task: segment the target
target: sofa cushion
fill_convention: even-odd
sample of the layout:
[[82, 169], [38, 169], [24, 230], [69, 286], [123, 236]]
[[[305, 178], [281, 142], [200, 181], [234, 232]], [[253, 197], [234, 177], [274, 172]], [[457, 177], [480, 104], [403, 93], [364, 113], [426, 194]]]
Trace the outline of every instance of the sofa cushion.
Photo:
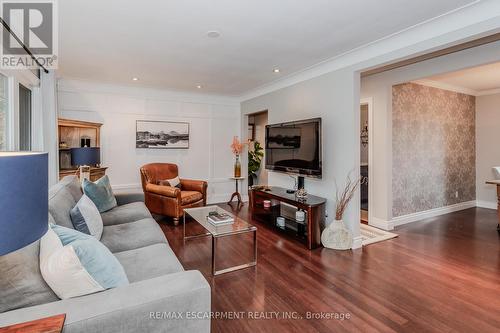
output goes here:
[[187, 205], [195, 202], [203, 199], [202, 193], [195, 191], [181, 191], [181, 205]]
[[105, 226], [103, 232], [101, 239], [102, 243], [109, 248], [112, 253], [125, 251], [160, 243], [167, 243], [166, 239], [161, 229], [156, 221], [151, 218], [147, 218], [138, 221], [115, 225]]
[[124, 268], [128, 278], [131, 283], [149, 279], [163, 275], [173, 273], [180, 272], [184, 270], [181, 264], [168, 244], [155, 244], [152, 245], [128, 251], [120, 252], [114, 254]]
[[74, 228], [71, 220], [70, 213], [71, 209], [76, 205], [76, 201], [66, 186], [60, 182], [50, 188], [49, 193], [49, 213], [53, 218], [56, 224], [69, 228]]
[[134, 202], [115, 207], [109, 211], [105, 212], [101, 214], [102, 219], [105, 226], [120, 224], [125, 223], [132, 222], [147, 218], [152, 218], [151, 214], [143, 202]]
[[59, 300], [58, 298], [44, 280], [41, 274], [39, 266], [39, 257], [40, 241], [37, 241], [16, 251], [0, 257], [0, 313], [5, 311], [47, 303]]

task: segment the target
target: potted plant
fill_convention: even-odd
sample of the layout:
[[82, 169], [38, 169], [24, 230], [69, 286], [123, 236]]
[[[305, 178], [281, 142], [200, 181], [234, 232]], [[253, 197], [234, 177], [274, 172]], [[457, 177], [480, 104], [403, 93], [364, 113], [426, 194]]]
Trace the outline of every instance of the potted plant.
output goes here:
[[248, 175], [249, 179], [248, 180], [249, 186], [252, 186], [254, 184], [254, 180], [257, 176], [257, 173], [260, 168], [263, 156], [264, 156], [263, 148], [262, 147], [258, 141], [254, 141], [252, 151], [250, 148], [248, 151]]
[[348, 174], [344, 188], [340, 191], [338, 186], [336, 184], [336, 203], [335, 220], [323, 230], [321, 237], [321, 241], [324, 247], [339, 250], [347, 250], [352, 248], [352, 235], [350, 230], [345, 225], [343, 219], [344, 214], [347, 207], [354, 195], [360, 183], [359, 176], [354, 181]]

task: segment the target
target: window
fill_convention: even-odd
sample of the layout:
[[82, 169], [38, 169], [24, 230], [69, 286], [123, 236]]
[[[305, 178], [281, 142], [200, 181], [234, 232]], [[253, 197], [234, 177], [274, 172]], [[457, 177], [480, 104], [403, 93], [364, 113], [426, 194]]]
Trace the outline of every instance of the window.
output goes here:
[[31, 135], [32, 125], [31, 127], [32, 119], [31, 92], [32, 91], [22, 85], [19, 85], [19, 149], [22, 151], [31, 151]]
[[9, 112], [8, 105], [8, 78], [0, 73], [0, 151], [7, 150], [8, 126], [8, 116]]

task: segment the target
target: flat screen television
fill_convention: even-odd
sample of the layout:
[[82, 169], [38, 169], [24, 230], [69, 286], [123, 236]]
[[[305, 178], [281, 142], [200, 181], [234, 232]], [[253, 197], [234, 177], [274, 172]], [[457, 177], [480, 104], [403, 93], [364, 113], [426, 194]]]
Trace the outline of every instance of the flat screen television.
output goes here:
[[322, 177], [322, 158], [321, 135], [321, 118], [289, 122], [286, 123], [266, 125], [265, 162], [265, 167], [269, 170], [277, 171], [318, 178]]

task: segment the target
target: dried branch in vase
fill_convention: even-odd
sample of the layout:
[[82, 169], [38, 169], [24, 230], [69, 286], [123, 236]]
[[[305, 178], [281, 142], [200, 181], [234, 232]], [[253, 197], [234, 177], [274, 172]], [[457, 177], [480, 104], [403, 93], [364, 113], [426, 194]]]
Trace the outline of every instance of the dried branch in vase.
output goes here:
[[349, 203], [353, 197], [360, 183], [360, 177], [357, 177], [355, 180], [351, 179], [351, 174], [349, 174], [346, 179], [346, 183], [344, 189], [340, 192], [338, 187], [336, 184], [336, 207], [335, 220], [342, 220], [345, 211]]

